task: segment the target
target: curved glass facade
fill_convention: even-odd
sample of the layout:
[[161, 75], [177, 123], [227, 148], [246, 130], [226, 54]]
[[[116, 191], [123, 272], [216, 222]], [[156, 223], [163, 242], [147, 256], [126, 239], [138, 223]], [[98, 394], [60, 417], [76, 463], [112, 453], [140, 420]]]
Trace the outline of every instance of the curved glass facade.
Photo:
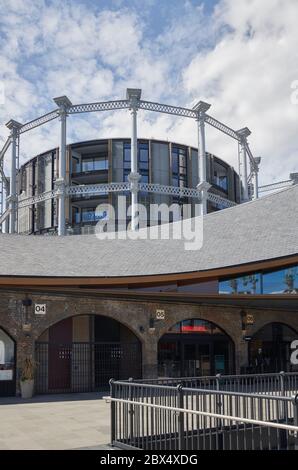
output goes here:
[[[127, 181], [131, 168], [131, 144], [130, 139], [109, 139], [82, 142], [67, 146], [66, 176], [66, 185], [85, 185]], [[170, 186], [195, 188], [199, 180], [198, 161], [197, 150], [184, 145], [162, 141], [143, 139], [138, 139], [138, 169], [143, 183], [153, 183]], [[21, 167], [18, 177], [18, 184], [19, 200], [53, 190], [58, 175], [59, 149], [54, 149], [37, 156]], [[75, 196], [66, 198], [66, 220], [69, 233], [93, 233], [95, 224], [101, 217], [96, 214], [96, 208], [100, 203], [116, 205], [116, 196], [111, 194], [103, 194], [99, 196]], [[18, 231], [25, 234], [36, 233], [57, 233], [57, 205], [56, 200], [50, 199], [43, 202], [19, 210], [18, 219]], [[207, 153], [207, 179], [212, 186], [211, 191], [223, 197], [240, 203], [239, 194], [240, 183], [238, 175], [230, 166], [212, 154]], [[139, 202], [147, 206], [151, 203], [171, 205], [173, 203], [190, 204], [194, 215], [194, 202], [190, 199], [144, 192], [139, 192]], [[208, 212], [220, 210], [221, 206], [215, 203], [208, 202]]]
[[298, 294], [298, 265], [273, 271], [261, 272], [243, 276], [226, 279], [219, 282], [219, 293], [222, 294]]

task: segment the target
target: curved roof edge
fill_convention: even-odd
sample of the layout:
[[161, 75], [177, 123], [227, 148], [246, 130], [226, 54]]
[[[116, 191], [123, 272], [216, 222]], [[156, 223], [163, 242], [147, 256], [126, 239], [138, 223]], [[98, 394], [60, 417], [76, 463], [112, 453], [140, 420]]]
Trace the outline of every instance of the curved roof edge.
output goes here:
[[0, 235], [0, 285], [35, 283], [56, 285], [62, 282], [68, 285], [120, 285], [142, 283], [163, 283], [175, 280], [181, 282], [209, 279], [243, 272], [247, 273], [260, 269], [271, 269], [298, 263], [298, 185], [291, 187], [260, 199], [204, 216], [203, 243], [202, 248], [191, 251], [186, 251], [183, 239], [157, 240], [118, 240], [98, 240], [95, 235], [83, 235], [59, 237], [12, 235], [4, 234]]

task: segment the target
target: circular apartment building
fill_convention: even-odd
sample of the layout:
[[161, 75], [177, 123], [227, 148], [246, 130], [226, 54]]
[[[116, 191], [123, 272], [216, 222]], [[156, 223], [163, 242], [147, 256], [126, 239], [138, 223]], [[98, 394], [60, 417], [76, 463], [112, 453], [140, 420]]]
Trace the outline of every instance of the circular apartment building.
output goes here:
[[[65, 210], [67, 234], [80, 234], [93, 233], [95, 224], [103, 217], [96, 209], [99, 204], [111, 204], [117, 206], [117, 195], [108, 191], [97, 194], [92, 193], [92, 185], [127, 182], [131, 169], [131, 142], [129, 138], [86, 141], [68, 145], [66, 153], [66, 185], [73, 186], [89, 185], [90, 193], [82, 195], [78, 194], [68, 195], [65, 199]], [[138, 171], [141, 177], [140, 182], [147, 184], [157, 184], [180, 188], [196, 188], [199, 180], [198, 161], [198, 152], [195, 148], [167, 141], [138, 139]], [[18, 177], [18, 187], [19, 201], [46, 193], [53, 190], [58, 177], [59, 157], [58, 147], [36, 156], [24, 164], [20, 169]], [[57, 200], [53, 198], [18, 209], [18, 232], [24, 234], [56, 233], [58, 224]], [[240, 178], [233, 168], [217, 156], [206, 152], [206, 180], [211, 186], [209, 192], [235, 203], [240, 203]], [[139, 192], [139, 202], [149, 208], [150, 204], [191, 204], [190, 216], [194, 215], [194, 204], [193, 199], [180, 195], [155, 194], [145, 190]], [[207, 212], [213, 212], [223, 208], [220, 202], [208, 201]], [[127, 198], [128, 204], [131, 195]]]

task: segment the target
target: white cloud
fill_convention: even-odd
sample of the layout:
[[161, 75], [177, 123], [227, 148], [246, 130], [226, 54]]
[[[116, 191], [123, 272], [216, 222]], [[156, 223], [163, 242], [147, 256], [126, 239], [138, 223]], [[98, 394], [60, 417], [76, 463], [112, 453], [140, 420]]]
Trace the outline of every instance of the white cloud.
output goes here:
[[[294, 171], [298, 164], [297, 129], [298, 107], [290, 103], [290, 84], [298, 75], [298, 50], [295, 46], [298, 42], [298, 30], [296, 24], [298, 5], [296, 1], [271, 0], [255, 1], [240, 0], [236, 1], [226, 0], [219, 4], [216, 14], [217, 28], [226, 28], [213, 50], [200, 52], [191, 62], [184, 74], [184, 87], [194, 98], [201, 90], [201, 96], [212, 104], [211, 112], [235, 128], [239, 128], [248, 125], [253, 133], [250, 139], [255, 154], [263, 157], [260, 177], [265, 183], [274, 179], [287, 178], [290, 171]], [[214, 142], [215, 151], [220, 152], [220, 142]], [[229, 159], [228, 154], [224, 150], [223, 155]]]
[[[0, 146], [8, 133], [3, 124], [12, 117], [23, 123], [52, 109], [54, 96], [66, 94], [74, 103], [123, 98], [127, 86], [142, 88], [144, 99], [167, 102], [171, 104], [190, 106], [200, 99], [211, 102], [210, 114], [237, 129], [248, 125], [252, 131], [250, 142], [254, 154], [263, 156], [260, 178], [262, 182], [287, 178], [289, 173], [298, 169], [297, 158], [297, 129], [298, 107], [290, 103], [291, 81], [298, 79], [297, 58], [298, 31], [295, 24], [298, 12], [297, 0], [237, 0], [221, 0], [212, 17], [206, 15], [202, 6], [195, 6], [190, 2], [184, 2], [184, 14], [168, 20], [159, 34], [148, 36], [148, 17], [132, 7], [138, 2], [111, 2], [119, 8], [92, 9], [83, 1], [48, 2], [33, 0], [0, 0], [0, 10], [4, 12], [0, 20], [0, 78], [5, 86], [5, 104], [0, 106]], [[69, 140], [76, 141], [90, 138], [129, 135], [130, 121], [128, 112], [76, 116], [69, 119]], [[173, 140], [196, 146], [196, 125], [192, 120], [139, 112], [139, 135]], [[53, 123], [22, 136], [22, 153], [24, 159], [58, 144], [57, 123]], [[237, 166], [236, 143], [207, 128], [207, 148]], [[144, 9], [149, 12], [154, 2], [148, 0]]]

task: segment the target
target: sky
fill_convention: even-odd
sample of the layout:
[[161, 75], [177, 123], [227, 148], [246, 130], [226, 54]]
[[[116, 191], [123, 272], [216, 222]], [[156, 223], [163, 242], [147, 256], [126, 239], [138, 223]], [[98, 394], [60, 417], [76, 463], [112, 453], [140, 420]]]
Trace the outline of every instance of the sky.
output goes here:
[[[252, 133], [248, 140], [254, 156], [261, 156], [260, 184], [288, 179], [290, 172], [298, 172], [298, 105], [291, 98], [293, 81], [298, 80], [298, 0], [84, 0], [0, 0], [0, 147], [9, 135], [5, 123], [12, 118], [24, 123], [55, 108], [53, 97], [67, 95], [73, 104], [125, 98], [126, 87], [142, 88], [142, 99], [191, 108], [199, 99], [210, 103], [211, 107], [208, 113], [236, 130], [248, 126]], [[125, 110], [106, 113], [81, 114], [69, 117], [67, 138], [69, 143], [88, 139], [129, 136], [131, 125], [129, 113]], [[196, 124], [193, 120], [139, 111], [138, 116], [138, 133], [140, 137], [169, 140], [195, 146], [197, 142]], [[59, 121], [57, 120], [21, 136], [20, 158], [22, 162], [59, 144]], [[206, 149], [226, 160], [237, 169], [237, 143], [206, 125]], [[4, 166], [9, 174], [8, 155]]]

